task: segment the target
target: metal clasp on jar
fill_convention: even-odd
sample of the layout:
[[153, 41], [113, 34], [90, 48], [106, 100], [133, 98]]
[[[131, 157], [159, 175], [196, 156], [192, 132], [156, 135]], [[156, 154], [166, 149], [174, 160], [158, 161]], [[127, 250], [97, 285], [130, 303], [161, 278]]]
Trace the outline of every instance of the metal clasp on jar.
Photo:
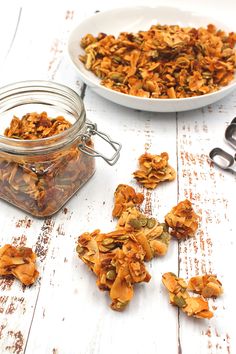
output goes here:
[[[81, 142], [78, 146], [79, 150], [84, 153], [90, 156], [96, 157], [100, 157], [105, 160], [108, 164], [112, 166], [116, 163], [120, 156], [121, 144], [113, 140], [106, 134], [97, 130], [97, 124], [95, 123], [86, 122], [87, 130], [87, 132], [83, 134], [81, 138]], [[115, 152], [111, 157], [108, 157], [92, 148], [85, 144], [90, 139], [92, 135], [97, 135], [111, 146]]]

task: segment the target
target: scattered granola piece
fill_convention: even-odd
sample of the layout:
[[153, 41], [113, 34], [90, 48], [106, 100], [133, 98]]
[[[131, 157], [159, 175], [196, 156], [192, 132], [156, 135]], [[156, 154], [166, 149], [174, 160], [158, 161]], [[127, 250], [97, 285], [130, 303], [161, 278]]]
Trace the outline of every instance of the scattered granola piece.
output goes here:
[[185, 313], [189, 316], [192, 316], [198, 318], [206, 318], [210, 319], [214, 315], [209, 309], [208, 302], [202, 297], [191, 297], [187, 290], [187, 283], [182, 278], [178, 278], [174, 273], [169, 272], [162, 275], [162, 280], [163, 284], [169, 292], [169, 298], [171, 304], [177, 306]]
[[228, 34], [211, 24], [204, 28], [181, 27], [177, 25], [152, 25], [149, 30], [136, 33], [121, 32], [117, 37], [100, 32], [96, 38], [90, 34], [85, 35], [80, 42], [85, 54], [79, 57], [87, 69], [91, 71], [101, 79], [101, 84], [113, 90], [126, 94], [148, 98], [171, 99], [198, 96], [213, 92], [228, 84], [234, 77], [236, 62], [235, 50], [236, 34], [232, 32]]
[[84, 263], [88, 265], [91, 270], [96, 274], [98, 287], [102, 290], [108, 290], [112, 301], [111, 307], [115, 310], [120, 311], [124, 309], [133, 297], [133, 284], [141, 282], [147, 282], [150, 280], [150, 276], [145, 267], [143, 262], [145, 254], [142, 247], [132, 234], [127, 234], [125, 230], [117, 230], [104, 235], [98, 230], [96, 230], [92, 233], [85, 233], [80, 236], [78, 240], [77, 251], [78, 255]]
[[34, 283], [38, 277], [39, 273], [36, 268], [35, 264], [36, 260], [36, 255], [31, 248], [23, 247], [16, 248], [16, 247], [7, 244], [0, 249], [0, 275], [13, 275], [21, 281], [25, 285], [30, 285]]
[[173, 207], [171, 211], [165, 216], [165, 221], [172, 230], [170, 235], [174, 236], [179, 240], [187, 237], [195, 236], [194, 235], [198, 227], [198, 221], [199, 217], [194, 211], [191, 202], [188, 200], [184, 200], [186, 201], [181, 201], [177, 206]]
[[140, 205], [143, 201], [144, 197], [142, 193], [136, 193], [134, 189], [131, 186], [123, 184], [119, 184], [114, 194], [115, 199], [115, 203], [114, 208], [112, 212], [113, 217], [120, 217], [123, 211], [125, 211], [128, 207], [132, 207], [136, 205]]
[[169, 156], [165, 151], [159, 155], [151, 155], [150, 153], [146, 153], [140, 156], [139, 159], [140, 170], [134, 171], [134, 178], [141, 184], [148, 188], [152, 189], [156, 188], [159, 183], [165, 181], [171, 181], [175, 179], [176, 175], [175, 171], [168, 163]]
[[197, 293], [202, 295], [205, 298], [213, 297], [217, 297], [221, 295], [223, 292], [223, 290], [221, 282], [217, 279], [216, 275], [209, 274], [205, 274], [205, 275], [193, 277], [189, 280], [188, 286], [188, 290], [193, 291]]
[[118, 221], [117, 225], [117, 229], [125, 230], [126, 233], [132, 233], [136, 239], [141, 245], [145, 253], [145, 260], [147, 261], [151, 260], [155, 256], [164, 256], [167, 252], [171, 236], [168, 231], [168, 227], [165, 223], [160, 224], [156, 219], [152, 217], [148, 217], [140, 212], [139, 210], [134, 207], [133, 208], [129, 208], [124, 212], [122, 214]]

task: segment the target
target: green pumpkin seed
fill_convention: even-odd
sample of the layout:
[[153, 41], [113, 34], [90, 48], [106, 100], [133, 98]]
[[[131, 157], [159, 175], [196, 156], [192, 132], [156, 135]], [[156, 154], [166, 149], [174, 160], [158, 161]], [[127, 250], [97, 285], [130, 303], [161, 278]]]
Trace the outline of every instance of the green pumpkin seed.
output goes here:
[[147, 217], [143, 216], [142, 216], [138, 219], [142, 227], [145, 227], [146, 226], [148, 221]]
[[140, 220], [136, 219], [131, 219], [129, 222], [129, 223], [133, 228], [137, 229], [141, 229], [142, 227], [142, 223], [141, 225]]
[[159, 225], [163, 227], [163, 231], [165, 232], [168, 232], [169, 228], [167, 224], [166, 223], [162, 223]]
[[80, 255], [82, 252], [83, 254], [84, 248], [82, 247], [78, 244], [76, 248], [76, 252]]
[[175, 295], [173, 300], [174, 304], [180, 308], [182, 308], [186, 306], [187, 305], [186, 302], [183, 297], [179, 297]]
[[160, 240], [167, 245], [169, 244], [170, 238], [170, 234], [167, 232], [163, 232], [160, 236]]
[[107, 238], [102, 240], [102, 245], [106, 246], [111, 244], [115, 241], [111, 238]]
[[156, 220], [153, 218], [151, 218], [147, 220], [147, 226], [149, 229], [153, 228], [156, 224]]
[[109, 280], [114, 280], [116, 278], [116, 274], [115, 270], [112, 269], [110, 270], [106, 273], [106, 278]]

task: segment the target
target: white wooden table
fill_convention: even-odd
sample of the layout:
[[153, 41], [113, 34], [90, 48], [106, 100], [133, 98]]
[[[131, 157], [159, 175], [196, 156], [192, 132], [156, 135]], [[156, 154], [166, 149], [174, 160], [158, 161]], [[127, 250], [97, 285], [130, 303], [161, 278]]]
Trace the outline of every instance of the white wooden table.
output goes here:
[[[208, 154], [213, 147], [220, 146], [232, 153], [232, 149], [224, 142], [224, 131], [227, 125], [236, 114], [236, 92], [216, 104], [193, 111], [175, 114], [160, 114], [136, 111], [113, 104], [98, 96], [81, 83], [66, 54], [66, 42], [71, 29], [83, 19], [96, 11], [127, 4], [124, 0], [114, 4], [104, 0], [97, 1], [87, 0], [83, 1], [45, 2], [0, 2], [0, 85], [27, 79], [45, 79], [54, 80], [68, 85], [79, 93], [83, 91], [84, 101], [89, 119], [97, 123], [100, 128], [122, 143], [123, 147], [120, 159], [114, 167], [110, 167], [98, 158], [96, 174], [55, 216], [43, 220], [35, 218], [0, 200], [0, 245], [7, 243], [32, 247], [38, 255], [39, 280], [31, 288], [24, 288], [15, 280], [0, 279], [0, 354], [33, 354], [163, 354], [236, 353], [235, 330], [236, 303], [235, 298], [235, 212], [236, 208], [235, 175], [224, 173], [209, 163]], [[78, 258], [75, 251], [75, 245], [78, 235], [85, 231], [92, 231], [98, 227], [105, 232], [111, 231], [116, 223], [111, 218], [114, 188], [121, 182], [136, 186], [131, 174], [137, 168], [137, 158], [146, 150], [156, 154], [166, 150], [170, 156], [170, 163], [178, 170], [178, 177], [175, 182], [164, 184], [154, 191], [146, 193], [144, 209], [161, 221], [170, 208], [185, 198], [189, 198], [202, 218], [201, 225], [195, 237], [180, 243], [172, 241], [167, 256], [149, 262], [148, 268], [152, 276], [150, 283], [136, 287], [135, 296], [125, 312], [119, 313], [110, 310], [108, 295], [97, 289], [94, 276]], [[223, 284], [226, 293], [220, 298], [209, 302], [214, 311], [215, 317], [209, 321], [187, 318], [169, 304], [167, 294], [161, 283], [161, 274], [168, 271], [175, 272], [186, 278], [207, 272], [216, 273]], [[234, 16], [236, 7], [234, 1], [206, 0], [192, 1], [145, 1], [146, 5], [168, 4], [189, 9], [199, 7], [204, 11], [227, 21], [235, 31]]]

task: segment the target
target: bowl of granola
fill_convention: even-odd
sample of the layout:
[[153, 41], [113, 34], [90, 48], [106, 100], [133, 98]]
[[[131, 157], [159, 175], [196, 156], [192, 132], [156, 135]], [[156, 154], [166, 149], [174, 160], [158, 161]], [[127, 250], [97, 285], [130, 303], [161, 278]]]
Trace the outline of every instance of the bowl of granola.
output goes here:
[[82, 22], [70, 34], [68, 45], [69, 56], [80, 78], [95, 92], [108, 100], [127, 107], [142, 110], [158, 112], [171, 112], [191, 110], [216, 102], [234, 90], [236, 86], [235, 72], [236, 64], [236, 53], [235, 48], [236, 34], [228, 29], [226, 25], [206, 16], [170, 7], [141, 7], [115, 9], [96, 14]]

